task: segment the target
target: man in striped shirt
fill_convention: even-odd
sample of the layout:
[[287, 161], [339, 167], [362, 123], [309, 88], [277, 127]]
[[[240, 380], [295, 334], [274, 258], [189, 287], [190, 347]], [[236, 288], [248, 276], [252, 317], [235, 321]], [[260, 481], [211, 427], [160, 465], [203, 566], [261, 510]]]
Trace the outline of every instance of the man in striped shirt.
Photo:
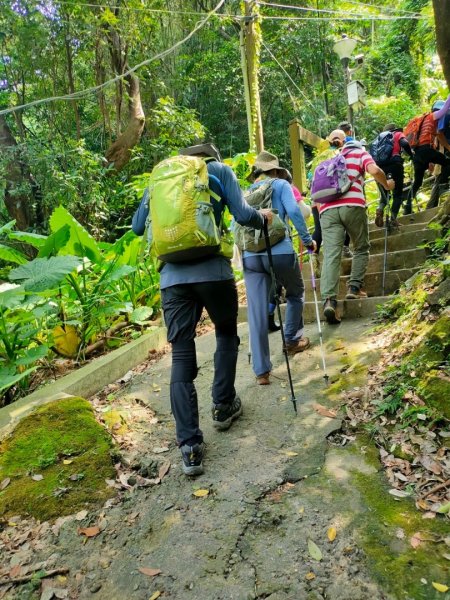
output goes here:
[[341, 257], [346, 230], [349, 234], [353, 245], [353, 258], [346, 299], [355, 299], [367, 296], [361, 289], [367, 268], [369, 255], [369, 241], [368, 222], [365, 197], [363, 189], [365, 172], [369, 174], [388, 191], [393, 190], [395, 185], [393, 180], [387, 180], [384, 172], [358, 142], [352, 141], [345, 143], [345, 133], [341, 130], [335, 130], [328, 137], [331, 143], [340, 147], [345, 158], [348, 175], [352, 185], [348, 191], [332, 202], [319, 204], [320, 218], [323, 238], [324, 258], [321, 274], [321, 293], [324, 304], [324, 316], [329, 324], [337, 324], [341, 322], [337, 310], [337, 297], [339, 285]]

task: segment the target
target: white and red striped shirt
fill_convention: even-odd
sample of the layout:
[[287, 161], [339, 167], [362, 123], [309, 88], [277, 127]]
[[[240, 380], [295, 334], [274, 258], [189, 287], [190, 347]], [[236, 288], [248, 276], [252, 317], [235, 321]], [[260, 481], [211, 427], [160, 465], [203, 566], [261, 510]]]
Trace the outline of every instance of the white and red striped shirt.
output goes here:
[[332, 202], [317, 204], [320, 214], [328, 209], [343, 206], [360, 206], [365, 207], [366, 203], [363, 190], [364, 182], [364, 176], [370, 165], [375, 163], [370, 154], [361, 147], [352, 146], [353, 142], [348, 143], [343, 146], [342, 151], [344, 153], [348, 175], [352, 183], [349, 191], [342, 195], [339, 199]]

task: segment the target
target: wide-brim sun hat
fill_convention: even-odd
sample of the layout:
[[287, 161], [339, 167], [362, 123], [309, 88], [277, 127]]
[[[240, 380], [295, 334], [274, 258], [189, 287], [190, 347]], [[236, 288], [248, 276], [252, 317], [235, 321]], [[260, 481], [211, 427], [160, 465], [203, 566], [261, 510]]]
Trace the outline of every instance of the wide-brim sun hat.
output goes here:
[[342, 130], [340, 129], [336, 129], [331, 132], [326, 138], [328, 142], [332, 143], [336, 141], [337, 140], [344, 142], [346, 137], [346, 133]]
[[271, 153], [266, 151], [262, 151], [257, 155], [254, 165], [256, 170], [260, 170], [263, 172], [267, 172], [273, 170], [277, 170], [283, 172], [284, 176], [288, 174], [288, 170], [280, 166], [279, 161], [277, 156]]

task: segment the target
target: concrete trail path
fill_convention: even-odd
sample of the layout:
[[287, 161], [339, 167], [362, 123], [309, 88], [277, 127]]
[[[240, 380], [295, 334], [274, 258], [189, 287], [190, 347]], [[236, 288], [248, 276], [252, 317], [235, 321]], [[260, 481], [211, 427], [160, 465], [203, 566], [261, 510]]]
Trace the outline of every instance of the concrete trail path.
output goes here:
[[[126, 599], [147, 600], [158, 590], [163, 598], [213, 600], [282, 599], [303, 600], [380, 600], [389, 598], [370, 577], [363, 552], [358, 546], [353, 521], [365, 509], [356, 490], [350, 486], [348, 468], [370, 472], [373, 468], [358, 459], [349, 464], [327, 441], [327, 435], [340, 427], [340, 420], [324, 417], [313, 410], [314, 403], [327, 404], [316, 328], [311, 325], [306, 330], [312, 341], [312, 348], [290, 360], [300, 410], [296, 417], [290, 400], [286, 369], [281, 351], [281, 336], [275, 332], [269, 339], [274, 360], [273, 383], [269, 386], [257, 386], [246, 356], [248, 340], [246, 325], [240, 325], [241, 345], [236, 386], [244, 406], [244, 414], [228, 432], [216, 432], [212, 427], [210, 413], [210, 392], [215, 341], [213, 332], [197, 339], [199, 374], [196, 381], [199, 398], [201, 423], [207, 444], [204, 474], [193, 480], [186, 478], [181, 471], [179, 451], [173, 442], [174, 430], [169, 408], [169, 380], [171, 356], [167, 354], [149, 370], [133, 379], [121, 393], [125, 404], [133, 400], [151, 407], [159, 419], [157, 437], [170, 442], [169, 458], [173, 466], [160, 485], [131, 492], [123, 502], [109, 509], [105, 516], [107, 524], [101, 535], [82, 544], [73, 527], [63, 527], [55, 549], [71, 566], [71, 572], [78, 572], [78, 598]], [[338, 327], [324, 326], [329, 374], [333, 377], [342, 367], [343, 354], [348, 352], [362, 360], [374, 343], [368, 340], [369, 319], [344, 322]], [[163, 443], [150, 435], [139, 441], [135, 451], [143, 458], [152, 456], [152, 448]], [[152, 578], [138, 572], [139, 567], [159, 568], [163, 573]], [[323, 560], [313, 559], [307, 540], [311, 540], [321, 549]], [[193, 497], [196, 488], [209, 489], [209, 496], [202, 498]], [[331, 526], [337, 530], [337, 538], [330, 543], [326, 533]]]

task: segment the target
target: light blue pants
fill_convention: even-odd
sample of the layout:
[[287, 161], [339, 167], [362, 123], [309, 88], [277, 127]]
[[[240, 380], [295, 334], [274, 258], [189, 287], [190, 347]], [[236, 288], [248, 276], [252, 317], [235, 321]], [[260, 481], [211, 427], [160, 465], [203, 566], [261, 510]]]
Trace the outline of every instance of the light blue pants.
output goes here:
[[[269, 268], [268, 258], [266, 254], [259, 254], [244, 258], [243, 263], [247, 297], [248, 318], [253, 369], [257, 377], [272, 370], [270, 355], [268, 325], [268, 307], [269, 295], [272, 284]], [[296, 254], [273, 254], [273, 260], [276, 279], [286, 290], [286, 311], [284, 328], [286, 343], [291, 343], [300, 338], [303, 331], [303, 323], [304, 285]]]

